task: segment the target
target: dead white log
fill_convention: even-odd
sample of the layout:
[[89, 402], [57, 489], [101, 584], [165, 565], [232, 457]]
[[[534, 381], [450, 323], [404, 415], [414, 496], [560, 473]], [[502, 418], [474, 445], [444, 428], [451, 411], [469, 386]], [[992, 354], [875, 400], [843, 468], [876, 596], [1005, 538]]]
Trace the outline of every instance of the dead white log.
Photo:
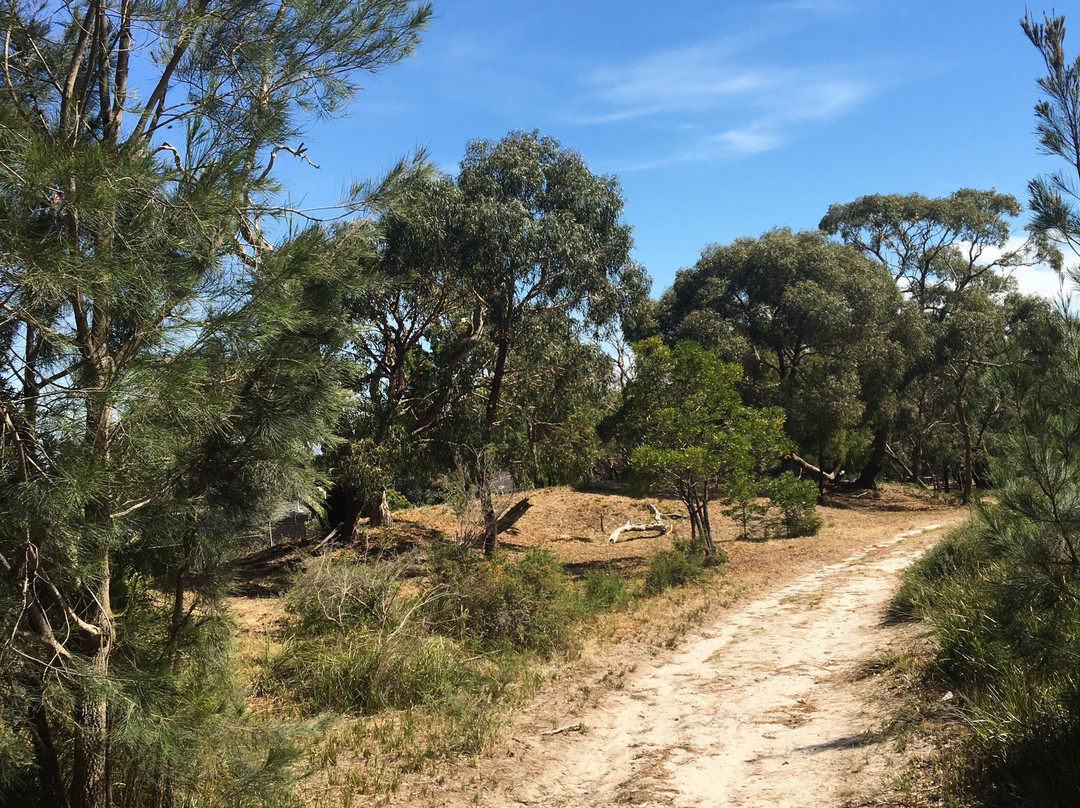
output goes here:
[[576, 723], [546, 731], [542, 731], [539, 735], [546, 736], [551, 736], [568, 732], [579, 732], [584, 730], [584, 726], [583, 722], [578, 722]]
[[830, 482], [834, 482], [844, 475], [844, 471], [840, 469], [831, 473], [826, 473], [818, 467], [812, 464], [796, 454], [790, 453], [789, 458], [798, 464], [804, 469], [822, 477]]
[[664, 522], [658, 509], [650, 503], [645, 503], [646, 507], [651, 510], [654, 518], [653, 523], [636, 523], [629, 521], [623, 525], [617, 528], [609, 535], [608, 542], [615, 543], [623, 533], [632, 532], [660, 531], [657, 534], [658, 537], [666, 534], [671, 530], [671, 526]]

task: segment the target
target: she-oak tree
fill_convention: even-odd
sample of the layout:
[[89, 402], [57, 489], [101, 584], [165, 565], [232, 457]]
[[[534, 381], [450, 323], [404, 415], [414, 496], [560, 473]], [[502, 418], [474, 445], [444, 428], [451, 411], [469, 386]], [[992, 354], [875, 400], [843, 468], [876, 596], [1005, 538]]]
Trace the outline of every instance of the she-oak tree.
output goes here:
[[[41, 804], [89, 808], [126, 804], [170, 805], [197, 785], [199, 735], [180, 726], [200, 702], [213, 715], [216, 701], [191, 698], [205, 681], [207, 646], [192, 643], [212, 622], [215, 567], [226, 553], [221, 540], [265, 507], [268, 491], [302, 491], [313, 446], [330, 430], [327, 414], [338, 389], [328, 360], [338, 348], [337, 311], [326, 301], [322, 235], [315, 229], [274, 250], [262, 224], [285, 212], [275, 206], [274, 160], [304, 154], [301, 137], [307, 118], [342, 111], [359, 78], [409, 54], [430, 14], [429, 4], [404, 0], [299, 0], [177, 3], [160, 0], [95, 0], [68, 4], [8, 3], [0, 12], [4, 49], [0, 90], [0, 357], [0, 556], [3, 644], [0, 648], [0, 743], [29, 739], [29, 759], [14, 757], [36, 779]], [[158, 710], [155, 722], [140, 721], [141, 710]]]

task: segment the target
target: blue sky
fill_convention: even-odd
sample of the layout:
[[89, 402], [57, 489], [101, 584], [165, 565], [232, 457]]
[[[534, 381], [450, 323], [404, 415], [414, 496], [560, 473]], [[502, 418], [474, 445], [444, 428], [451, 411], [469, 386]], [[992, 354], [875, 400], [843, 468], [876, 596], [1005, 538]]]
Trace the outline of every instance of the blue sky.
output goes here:
[[[1001, 0], [765, 0], [668, 0], [663, 4], [633, 0], [435, 0], [436, 16], [414, 57], [365, 80], [363, 90], [347, 117], [316, 126], [306, 141], [317, 170], [295, 163], [284, 174], [297, 202], [312, 206], [332, 203], [352, 180], [375, 177], [398, 158], [422, 145], [442, 168], [453, 173], [470, 138], [498, 139], [512, 129], [539, 130], [582, 154], [594, 172], [619, 175], [626, 199], [625, 220], [634, 227], [635, 256], [652, 274], [654, 296], [670, 285], [676, 270], [693, 264], [703, 247], [782, 226], [814, 228], [831, 203], [846, 202], [864, 194], [917, 192], [938, 197], [961, 187], [996, 188], [1024, 200], [1028, 179], [1059, 164], [1037, 152], [1032, 111], [1043, 63], [1018, 26], [1025, 5]], [[1023, 289], [1051, 292], [1058, 285], [1050, 272], [1028, 272], [1020, 278]], [[1080, 53], [1080, 8], [1066, 49]]]

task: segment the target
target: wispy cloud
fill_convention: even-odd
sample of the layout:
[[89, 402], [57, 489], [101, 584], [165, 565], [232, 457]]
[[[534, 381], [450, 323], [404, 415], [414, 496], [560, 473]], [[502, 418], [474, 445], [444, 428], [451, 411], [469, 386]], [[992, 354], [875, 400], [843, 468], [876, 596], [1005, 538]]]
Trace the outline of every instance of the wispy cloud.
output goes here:
[[782, 139], [774, 127], [764, 125], [759, 122], [743, 128], [731, 129], [709, 137], [708, 142], [716, 144], [724, 151], [736, 154], [753, 154], [773, 150], [781, 144]]
[[[801, 64], [762, 59], [760, 54], [770, 52], [772, 34], [763, 28], [739, 35], [648, 54], [629, 63], [603, 66], [582, 79], [583, 93], [570, 117], [575, 125], [602, 126], [631, 121], [650, 124], [658, 135], [648, 141], [655, 152], [620, 170], [660, 167], [678, 163], [708, 161], [761, 153], [780, 148], [807, 125], [841, 118], [875, 92], [863, 65]], [[843, 0], [795, 0], [796, 5], [807, 10], [840, 9]]]
[[652, 54], [630, 64], [609, 66], [597, 69], [584, 80], [590, 89], [583, 103], [591, 109], [579, 118], [580, 123], [605, 123], [672, 112], [700, 112], [713, 109], [732, 99], [753, 97], [775, 81], [766, 71], [732, 64], [724, 56], [731, 49], [722, 41]]

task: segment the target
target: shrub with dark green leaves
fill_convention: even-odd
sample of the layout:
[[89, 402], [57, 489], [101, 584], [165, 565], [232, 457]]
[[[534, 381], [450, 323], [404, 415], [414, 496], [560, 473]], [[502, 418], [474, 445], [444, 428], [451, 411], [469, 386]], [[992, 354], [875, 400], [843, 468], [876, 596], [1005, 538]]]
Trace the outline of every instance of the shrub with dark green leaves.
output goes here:
[[779, 524], [785, 537], [790, 538], [815, 535], [822, 524], [821, 517], [815, 512], [818, 493], [816, 486], [811, 480], [801, 479], [791, 472], [787, 471], [767, 482], [766, 492], [772, 505], [780, 510]]
[[701, 577], [705, 564], [705, 556], [703, 550], [698, 548], [689, 540], [676, 540], [671, 549], [658, 550], [651, 556], [643, 590], [651, 594], [657, 594], [669, 588], [686, 585], [697, 580]]
[[488, 560], [461, 554], [440, 559], [435, 564], [428, 591], [431, 597], [428, 615], [436, 629], [459, 639], [473, 641], [487, 647], [508, 647], [548, 655], [572, 645], [571, 625], [581, 612], [580, 598], [560, 564], [548, 550], [532, 549], [511, 563], [504, 557]]
[[582, 582], [585, 601], [589, 609], [593, 611], [613, 610], [629, 602], [633, 596], [632, 588], [627, 580], [616, 571], [589, 570], [585, 576]]

